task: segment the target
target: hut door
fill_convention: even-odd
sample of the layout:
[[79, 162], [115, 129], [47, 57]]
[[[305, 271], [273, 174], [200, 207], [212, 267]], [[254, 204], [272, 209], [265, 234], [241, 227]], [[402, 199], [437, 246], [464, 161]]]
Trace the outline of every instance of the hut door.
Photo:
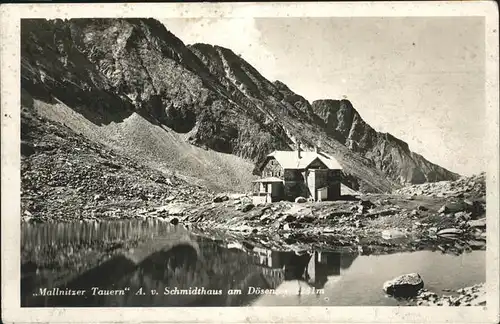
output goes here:
[[316, 200], [316, 183], [315, 170], [308, 170], [307, 175], [307, 184], [309, 191], [309, 196]]

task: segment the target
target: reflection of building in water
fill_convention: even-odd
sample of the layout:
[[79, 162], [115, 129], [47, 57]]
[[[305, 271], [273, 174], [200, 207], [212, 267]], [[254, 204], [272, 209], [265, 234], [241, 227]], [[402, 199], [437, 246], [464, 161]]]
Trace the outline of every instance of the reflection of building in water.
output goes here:
[[252, 252], [256, 264], [260, 266], [261, 270], [264, 275], [270, 282], [270, 286], [275, 287], [281, 283], [285, 278], [285, 272], [284, 267], [287, 263], [290, 256], [294, 252], [289, 252], [275, 251], [268, 249], [263, 248], [255, 247]]
[[337, 252], [315, 251], [308, 264], [305, 274], [306, 281], [312, 286], [316, 288], [323, 288], [330, 276], [341, 276], [341, 269], [345, 269], [349, 268], [354, 260], [357, 256], [357, 254]]
[[[247, 294], [249, 287], [258, 287], [262, 289], [276, 289], [283, 286], [284, 280], [290, 284], [298, 280], [302, 286], [313, 285], [321, 288], [328, 276], [337, 275], [345, 265], [349, 266], [352, 260], [344, 260], [347, 255], [333, 254], [324, 252], [306, 253], [299, 255], [292, 251], [282, 252], [267, 249], [255, 248], [249, 253], [243, 248], [234, 244], [229, 248], [222, 246], [221, 242], [207, 242], [193, 237], [182, 229], [163, 229], [154, 231], [153, 237], [148, 237], [148, 226], [143, 232], [135, 231], [143, 237], [137, 246], [117, 250], [118, 254], [97, 264], [89, 265], [78, 272], [60, 276], [57, 282], [52, 280], [52, 287], [59, 288], [84, 289], [88, 291], [93, 287], [98, 287], [104, 290], [117, 290], [130, 286], [130, 293], [113, 295], [58, 296], [33, 296], [39, 284], [33, 280], [22, 282], [22, 306], [64, 306], [68, 307], [79, 306], [150, 306], [220, 306], [225, 305], [238, 306], [250, 304], [258, 295]], [[117, 232], [119, 238], [136, 233], [126, 224], [99, 226], [100, 229], [107, 227], [103, 234]], [[207, 291], [221, 290], [223, 294], [190, 294], [191, 290], [202, 287]], [[162, 293], [167, 286], [171, 289], [178, 288], [181, 292], [175, 295]], [[230, 289], [240, 289], [243, 293], [239, 295], [231, 295], [226, 292]], [[94, 231], [82, 240], [92, 242]], [[135, 293], [141, 288], [144, 290], [145, 295]], [[154, 289], [158, 294], [150, 294]], [[35, 272], [31, 278], [37, 278]]]
[[[299, 280], [303, 281], [307, 281], [310, 276], [308, 273], [308, 265], [314, 262], [310, 272], [317, 273], [315, 263], [327, 262], [330, 259], [330, 265], [332, 264], [332, 260], [340, 259], [340, 255], [335, 259], [330, 254], [329, 258], [325, 252], [316, 252], [312, 255], [307, 252], [302, 254], [298, 254], [293, 251], [274, 251], [269, 249], [255, 247], [252, 252], [255, 258], [255, 262], [261, 267], [264, 274], [272, 279], [274, 284], [278, 285], [283, 281]], [[323, 268], [319, 270], [320, 274], [328, 270]], [[280, 281], [276, 283], [273, 279], [279, 279]]]
[[258, 248], [254, 248], [253, 251], [257, 263], [263, 268], [263, 272], [266, 273], [272, 270], [283, 275], [283, 280], [286, 281], [298, 280], [306, 283], [312, 287], [319, 289], [323, 288], [328, 281], [329, 277], [341, 275], [341, 269], [347, 269], [352, 263], [357, 255], [348, 253], [323, 251], [316, 251], [312, 254], [306, 253], [299, 255], [292, 251], [285, 252], [273, 251], [269, 249]]
[[316, 288], [323, 288], [325, 284], [328, 280], [328, 276], [340, 276], [340, 267], [341, 253], [335, 252], [320, 252], [316, 251], [312, 256], [307, 266], [304, 279], [311, 285]]
[[257, 264], [271, 268], [282, 268], [287, 262], [293, 252], [274, 251], [269, 249], [255, 247], [253, 250], [254, 254], [258, 257], [259, 263]]

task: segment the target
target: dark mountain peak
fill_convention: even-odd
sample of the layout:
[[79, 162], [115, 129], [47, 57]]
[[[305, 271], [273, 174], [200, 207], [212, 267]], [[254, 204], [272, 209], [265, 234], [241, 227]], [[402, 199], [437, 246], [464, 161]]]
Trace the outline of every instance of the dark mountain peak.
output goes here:
[[238, 55], [230, 49], [218, 45], [198, 44], [190, 45], [191, 50], [208, 66], [212, 73], [216, 74], [221, 78], [225, 78], [220, 80], [223, 84], [229, 81], [232, 85], [226, 85], [226, 87], [236, 87], [240, 92], [246, 96], [262, 99], [261, 97], [276, 96], [280, 96], [278, 89], [240, 55]]
[[284, 91], [291, 92], [291, 91], [288, 86], [281, 81], [279, 80], [275, 80], [273, 83], [276, 87], [278, 89], [281, 91]]
[[427, 181], [437, 181], [437, 179], [456, 179], [457, 175], [441, 167], [434, 165], [421, 156], [410, 151], [408, 143], [388, 133], [379, 133], [363, 120], [361, 116], [348, 99], [337, 100], [327, 99], [325, 100], [317, 100], [312, 103], [312, 108], [315, 114], [321, 118], [327, 133], [352, 151], [359, 153], [371, 160], [377, 168], [385, 172], [390, 178], [403, 183], [419, 183]]
[[[312, 104], [312, 109], [316, 115], [318, 115], [324, 122], [326, 131], [342, 143], [345, 143], [350, 133], [354, 121], [359, 115], [352, 105], [350, 101], [346, 100], [323, 99], [321, 100], [315, 100]], [[360, 123], [363, 120], [359, 119]]]
[[385, 133], [383, 134], [384, 136], [386, 141], [395, 143], [397, 145], [405, 151], [409, 153], [410, 153], [410, 151], [408, 143], [396, 137], [389, 133]]
[[347, 99], [339, 99], [341, 100], [333, 99], [319, 99], [312, 102], [312, 104], [313, 108], [319, 111], [323, 112], [327, 111], [331, 113], [335, 113], [339, 111], [340, 110], [352, 111], [353, 114], [357, 112], [352, 103]]
[[211, 44], [203, 43], [193, 43], [195, 44], [191, 44], [187, 45], [188, 48], [192, 50], [194, 49], [197, 50], [205, 50], [203, 51], [215, 50], [215, 46]]
[[230, 49], [222, 46], [209, 44], [205, 43], [196, 43], [188, 46], [188, 47], [195, 52], [200, 52], [203, 54], [218, 55], [225, 58], [226, 60], [233, 61], [241, 61], [248, 64], [245, 60], [240, 57], [242, 56], [235, 53]]
[[282, 82], [278, 80], [277, 80], [272, 83], [276, 89], [277, 89], [284, 95], [290, 97], [298, 98], [301, 102], [305, 103], [310, 109], [310, 105], [309, 101], [302, 96], [298, 94], [291, 89], [287, 85]]
[[[408, 144], [404, 141], [396, 137], [389, 133], [378, 133], [369, 125], [364, 121], [358, 111], [353, 107], [352, 102], [347, 99], [336, 100], [332, 99], [322, 99], [320, 100], [315, 100], [312, 105], [314, 111], [325, 123], [326, 128], [332, 131], [333, 135], [342, 142], [349, 141], [349, 139], [360, 137], [371, 137], [377, 134], [384, 140], [398, 146], [406, 152], [410, 152]], [[355, 142], [360, 142], [356, 140]]]
[[[175, 45], [184, 45], [184, 43], [176, 36], [168, 30], [166, 26], [156, 19], [150, 18], [118, 18], [114, 19], [100, 18], [85, 18], [81, 19], [76, 19], [64, 20], [64, 22], [69, 22], [81, 28], [95, 28], [101, 30], [112, 27], [121, 27], [128, 26], [138, 30], [142, 30], [148, 34], [163, 37], [170, 42], [175, 43]], [[113, 30], [116, 32], [120, 32], [120, 30]]]
[[174, 44], [177, 46], [185, 46], [182, 40], [169, 31], [167, 27], [159, 21], [155, 19], [151, 18], [144, 19], [129, 19], [129, 21], [134, 22], [136, 26], [140, 26], [151, 32], [152, 35], [162, 39], [168, 40], [170, 44]]

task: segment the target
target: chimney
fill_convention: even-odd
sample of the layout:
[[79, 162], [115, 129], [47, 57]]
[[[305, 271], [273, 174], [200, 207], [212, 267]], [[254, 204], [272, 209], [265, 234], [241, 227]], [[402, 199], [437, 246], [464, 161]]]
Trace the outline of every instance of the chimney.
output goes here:
[[297, 141], [297, 155], [300, 160], [301, 157], [301, 145], [300, 141]]
[[316, 145], [315, 146], [315, 151], [318, 155], [321, 151], [321, 141], [318, 141]]

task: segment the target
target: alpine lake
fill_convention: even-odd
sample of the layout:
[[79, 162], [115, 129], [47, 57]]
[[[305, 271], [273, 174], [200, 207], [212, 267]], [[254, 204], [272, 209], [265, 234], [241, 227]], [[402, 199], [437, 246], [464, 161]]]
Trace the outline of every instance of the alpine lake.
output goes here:
[[339, 247], [330, 249], [283, 250], [261, 247], [221, 236], [216, 238], [200, 230], [173, 225], [159, 220], [123, 220], [119, 221], [84, 221], [64, 223], [21, 223], [21, 307], [123, 307], [216, 306], [382, 306], [417, 305], [412, 299], [396, 299], [385, 294], [382, 288], [384, 282], [405, 273], [420, 273], [425, 283], [425, 288], [436, 292], [452, 294], [458, 289], [485, 281], [485, 251], [471, 251], [457, 255], [444, 253], [438, 250], [427, 250], [368, 255]]

